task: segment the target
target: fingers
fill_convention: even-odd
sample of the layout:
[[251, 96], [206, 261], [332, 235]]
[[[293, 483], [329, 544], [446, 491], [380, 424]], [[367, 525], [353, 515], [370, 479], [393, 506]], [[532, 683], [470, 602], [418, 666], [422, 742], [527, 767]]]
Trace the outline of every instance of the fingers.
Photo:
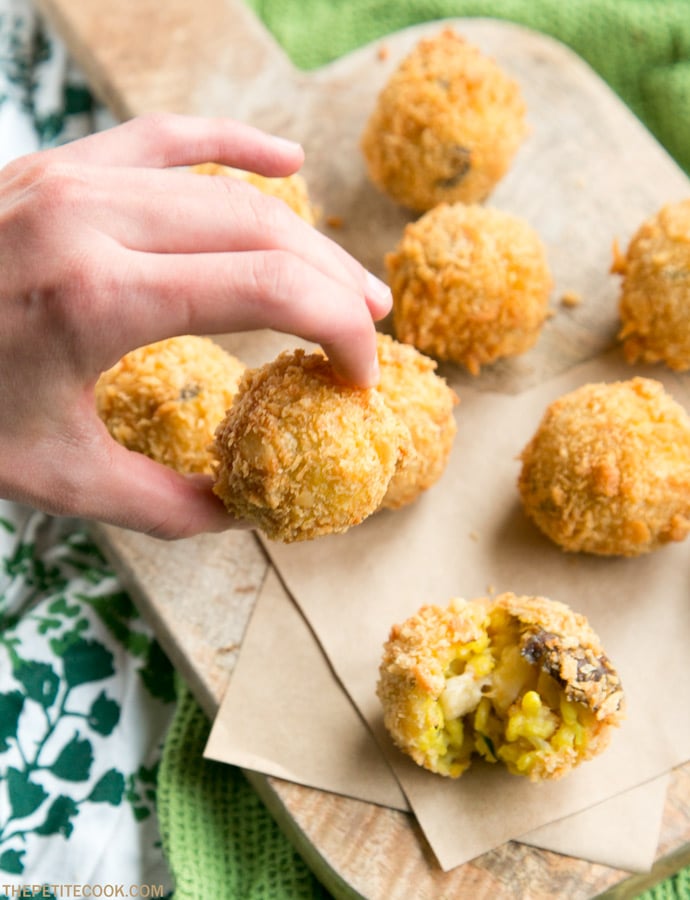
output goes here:
[[[233, 178], [207, 178], [186, 172], [158, 171], [147, 166], [177, 166], [208, 159], [273, 175], [288, 173], [302, 162], [302, 149], [230, 120], [193, 119], [169, 115], [147, 117], [43, 154], [36, 168], [45, 167], [48, 154], [59, 162], [39, 178], [27, 178], [14, 209], [17, 265], [13, 269], [19, 288], [27, 270], [20, 257], [45, 259], [40, 275], [39, 294], [65, 300], [49, 304], [54, 316], [70, 325], [74, 345], [85, 344], [80, 371], [89, 377], [136, 346], [182, 333], [217, 333], [267, 327], [321, 343], [343, 380], [367, 386], [377, 381], [374, 321], [386, 316], [392, 305], [389, 289], [334, 242], [304, 222], [284, 204]], [[83, 341], [87, 333], [99, 339]]]
[[66, 437], [69, 427], [60, 433], [53, 431], [41, 440], [22, 445], [21, 438], [13, 441], [11, 435], [0, 441], [0, 496], [29, 505], [55, 516], [76, 516], [131, 529], [166, 539], [182, 538], [201, 533], [250, 528], [249, 522], [232, 518], [211, 489], [211, 478], [207, 476], [185, 476], [142, 455], [128, 450], [114, 441], [92, 411], [80, 431], [84, 437], [80, 440]]
[[127, 170], [127, 180], [118, 184], [118, 170], [111, 171], [108, 179], [93, 186], [94, 200], [91, 215], [100, 218], [99, 226], [126, 248], [153, 253], [199, 253], [262, 250], [285, 250], [298, 256], [325, 274], [363, 293], [367, 293], [367, 274], [362, 266], [336, 243], [305, 222], [284, 203], [266, 195], [251, 185], [233, 177], [211, 178], [177, 172], [148, 172], [144, 170]]
[[243, 123], [223, 118], [201, 118], [175, 115], [166, 113], [143, 116], [106, 131], [100, 132], [49, 151], [53, 158], [87, 164], [138, 167], [159, 167], [186, 166], [201, 162], [212, 161], [270, 176], [283, 176], [293, 173], [302, 165], [304, 154], [299, 144], [261, 131]]
[[235, 521], [227, 512], [222, 503], [211, 491], [210, 478], [184, 476], [141, 455], [115, 444], [110, 455], [110, 462], [103, 482], [91, 496], [91, 505], [87, 505], [87, 516], [167, 540], [188, 537], [205, 532], [218, 532], [234, 528], [246, 528], [248, 523]]
[[388, 288], [372, 276], [366, 280], [365, 293], [334, 280], [293, 254], [280, 250], [276, 251], [223, 254], [181, 255], [139, 255], [139, 269], [129, 275], [140, 294], [125, 287], [118, 313], [119, 339], [131, 347], [153, 342], [171, 334], [199, 333], [214, 334], [269, 328], [284, 333], [293, 334], [322, 345], [343, 381], [369, 387], [377, 381], [376, 335], [372, 319], [371, 307], [380, 312], [389, 308], [390, 294]]

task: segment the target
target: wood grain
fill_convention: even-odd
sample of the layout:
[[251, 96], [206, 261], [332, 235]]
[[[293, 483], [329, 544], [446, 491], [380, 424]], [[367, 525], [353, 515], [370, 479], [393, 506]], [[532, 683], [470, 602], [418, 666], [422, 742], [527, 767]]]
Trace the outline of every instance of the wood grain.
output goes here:
[[[386, 60], [371, 45], [314, 73], [296, 71], [262, 25], [239, 0], [207, 0], [190, 6], [185, 0], [127, 0], [105, 5], [98, 0], [40, 0], [97, 92], [119, 118], [162, 110], [212, 115], [227, 114], [300, 140], [308, 153], [304, 174], [323, 213], [340, 217], [344, 227], [329, 233], [372, 270], [383, 276], [382, 255], [393, 246], [409, 216], [369, 186], [358, 149], [359, 134], [377, 91], [401, 55], [440, 24], [431, 22], [385, 38]], [[688, 195], [687, 178], [606, 87], [571, 53], [551, 40], [505, 23], [466, 19], [451, 24], [494, 57], [522, 83], [533, 130], [514, 167], [490, 201], [530, 219], [545, 239], [556, 283], [554, 315], [536, 348], [524, 359], [497, 365], [481, 376], [482, 388], [516, 393], [611, 346], [616, 330], [615, 281], [608, 274], [612, 238], [624, 242], [640, 221], [664, 202]], [[449, 873], [440, 872], [412, 816], [251, 773], [248, 777], [309, 865], [335, 896], [388, 900], [414, 898], [589, 898], [606, 892], [615, 897], [631, 896], [690, 860], [690, 767], [674, 771], [665, 812], [657, 865], [649, 876], [629, 878], [626, 873], [511, 842]], [[93, 531], [209, 716], [215, 715], [241, 644], [243, 633], [267, 569], [265, 554], [249, 533], [201, 537], [171, 545], [109, 527], [95, 526]], [[252, 364], [270, 357], [284, 341], [265, 336], [250, 346], [246, 338], [225, 336], [219, 341]], [[558, 294], [576, 291], [584, 302], [571, 310], [558, 305]]]

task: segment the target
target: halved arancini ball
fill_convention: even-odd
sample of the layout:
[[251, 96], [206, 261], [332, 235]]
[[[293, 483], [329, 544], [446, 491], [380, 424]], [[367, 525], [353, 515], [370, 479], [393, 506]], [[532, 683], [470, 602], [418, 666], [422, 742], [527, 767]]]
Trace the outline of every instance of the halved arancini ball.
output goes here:
[[454, 599], [446, 608], [428, 604], [401, 624], [393, 626], [384, 648], [377, 691], [383, 709], [384, 723], [395, 744], [419, 765], [435, 773], [456, 778], [464, 773], [475, 758], [505, 765], [511, 773], [537, 781], [560, 778], [582, 762], [595, 756], [608, 746], [612, 730], [623, 718], [624, 700], [620, 679], [586, 619], [561, 603], [542, 597], [504, 593], [494, 598]]

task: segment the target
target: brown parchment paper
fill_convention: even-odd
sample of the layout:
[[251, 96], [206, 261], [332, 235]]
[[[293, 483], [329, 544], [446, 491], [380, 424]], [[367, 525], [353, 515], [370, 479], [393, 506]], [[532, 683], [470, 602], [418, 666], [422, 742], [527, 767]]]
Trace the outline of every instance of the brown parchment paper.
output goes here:
[[[548, 401], [585, 382], [630, 377], [633, 373], [614, 352], [514, 397], [464, 389], [457, 412], [459, 433], [444, 479], [413, 505], [402, 510], [380, 512], [346, 534], [290, 545], [265, 542], [267, 552], [314, 632], [336, 674], [380, 744], [442, 868], [449, 869], [505, 841], [582, 810], [662, 774], [690, 757], [690, 707], [678, 701], [690, 686], [690, 665], [686, 650], [690, 636], [688, 543], [670, 546], [636, 559], [612, 559], [566, 554], [537, 532], [523, 516], [516, 494], [517, 456], [532, 434]], [[494, 766], [478, 764], [456, 782], [423, 771], [393, 747], [384, 730], [375, 690], [381, 648], [392, 624], [412, 614], [422, 603], [444, 603], [454, 596], [468, 597], [505, 590], [546, 595], [565, 602], [588, 617], [622, 676], [628, 699], [628, 718], [607, 752], [556, 783], [533, 785]], [[653, 373], [687, 407], [687, 380], [655, 369]]]
[[[400, 809], [406, 809], [406, 801], [369, 730], [350, 703], [310, 629], [273, 569], [269, 570], [243, 641], [242, 651], [214, 723], [204, 755], [211, 758], [325, 790]], [[647, 871], [654, 863], [668, 780], [664, 775], [586, 810], [521, 836], [521, 842], [629, 871]]]
[[408, 808], [400, 787], [363, 721], [338, 683], [310, 629], [282, 586], [275, 571], [270, 568], [243, 639], [242, 649], [212, 728], [205, 751], [208, 757], [306, 785], [401, 810]]

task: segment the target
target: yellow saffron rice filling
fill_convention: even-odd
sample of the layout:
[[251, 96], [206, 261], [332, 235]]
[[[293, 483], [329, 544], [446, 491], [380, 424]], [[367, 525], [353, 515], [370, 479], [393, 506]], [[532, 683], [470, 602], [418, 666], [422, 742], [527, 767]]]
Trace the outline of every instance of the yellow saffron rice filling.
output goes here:
[[[394, 626], [385, 650], [378, 691], [384, 710], [384, 721], [395, 742], [419, 764], [444, 776], [459, 777], [470, 765], [474, 757], [505, 765], [510, 772], [538, 780], [557, 777], [599, 752], [608, 744], [610, 727], [622, 717], [623, 699], [620, 681], [583, 618], [547, 598], [518, 598], [510, 594], [492, 600], [456, 601], [446, 610], [427, 606], [401, 626]], [[571, 632], [559, 635], [548, 618], [555, 611], [558, 624], [575, 625]], [[521, 605], [534, 621], [526, 622], [521, 615]], [[546, 613], [543, 627], [537, 623], [540, 610]]]

